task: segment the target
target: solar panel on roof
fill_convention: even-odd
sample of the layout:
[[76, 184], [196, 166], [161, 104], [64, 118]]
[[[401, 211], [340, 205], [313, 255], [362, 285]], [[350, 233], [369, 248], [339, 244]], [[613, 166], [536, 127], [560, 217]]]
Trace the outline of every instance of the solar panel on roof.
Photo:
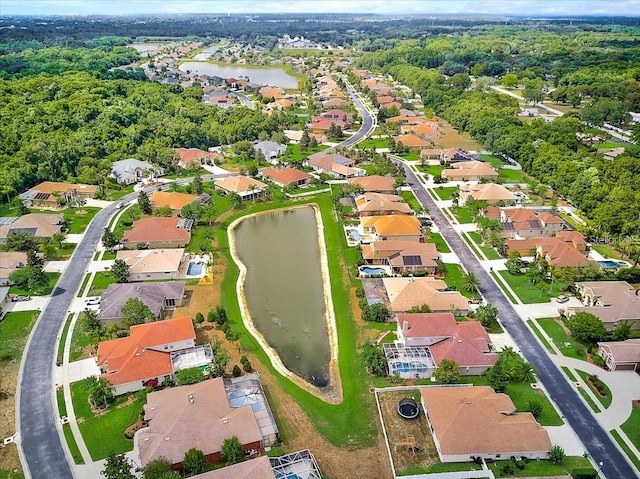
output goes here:
[[191, 230], [193, 225], [194, 221], [193, 219], [185, 218], [181, 218], [178, 220], [177, 227], [179, 229], [184, 229]]
[[403, 256], [403, 261], [404, 265], [411, 266], [418, 266], [422, 265], [421, 256], [417, 255], [406, 255], [408, 256]]
[[49, 198], [50, 194], [48, 193], [37, 193], [34, 198], [36, 200], [45, 200]]

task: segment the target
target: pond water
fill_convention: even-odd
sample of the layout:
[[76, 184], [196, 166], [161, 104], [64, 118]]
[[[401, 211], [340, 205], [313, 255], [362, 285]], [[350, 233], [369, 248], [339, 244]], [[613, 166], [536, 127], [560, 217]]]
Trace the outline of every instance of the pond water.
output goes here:
[[331, 355], [327, 324], [324, 288], [321, 271], [320, 245], [318, 239], [318, 226], [314, 210], [309, 206], [248, 217], [240, 222], [234, 231], [237, 255], [246, 268], [244, 288], [247, 306], [254, 325], [269, 345], [277, 354], [285, 367], [306, 381], [318, 387], [326, 387], [330, 382], [329, 365]]
[[252, 82], [264, 85], [274, 86], [289, 89], [294, 89], [298, 88], [298, 79], [287, 73], [282, 67], [273, 67], [269, 68], [257, 67], [248, 68], [241, 65], [224, 65], [202, 62], [185, 62], [178, 68], [182, 71], [189, 71], [193, 73], [202, 74], [224, 78], [247, 78]]
[[131, 47], [135, 49], [140, 53], [144, 53], [149, 52], [155, 50], [161, 46], [161, 44], [157, 43], [135, 43], [128, 45]]

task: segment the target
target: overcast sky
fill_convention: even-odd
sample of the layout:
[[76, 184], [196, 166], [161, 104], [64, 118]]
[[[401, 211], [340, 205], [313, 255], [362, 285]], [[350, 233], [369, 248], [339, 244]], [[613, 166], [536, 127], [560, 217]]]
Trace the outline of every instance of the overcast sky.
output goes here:
[[167, 13], [308, 13], [312, 12], [329, 13], [425, 14], [457, 14], [563, 16], [605, 15], [640, 16], [640, 0], [436, 0], [235, 0], [0, 0], [0, 15], [48, 15], [52, 14], [69, 15]]

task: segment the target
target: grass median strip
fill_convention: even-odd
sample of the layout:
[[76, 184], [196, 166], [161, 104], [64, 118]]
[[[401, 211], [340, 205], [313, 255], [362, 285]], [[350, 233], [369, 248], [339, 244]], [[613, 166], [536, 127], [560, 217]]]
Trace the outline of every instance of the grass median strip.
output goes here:
[[546, 338], [538, 328], [537, 323], [533, 320], [528, 320], [527, 322], [534, 333], [550, 354], [555, 354], [555, 352], [549, 343]]
[[623, 450], [627, 456], [635, 466], [636, 468], [640, 469], [640, 460], [629, 447], [616, 430], [612, 430], [609, 432]]
[[640, 408], [634, 404], [632, 408], [631, 414], [625, 423], [623, 423], [620, 427], [624, 432], [636, 448], [640, 448]]
[[443, 253], [450, 253], [451, 251], [448, 245], [440, 233], [430, 232], [424, 240], [429, 243], [434, 243], [438, 252]]
[[63, 433], [70, 453], [75, 463], [79, 465], [85, 464], [78, 446], [69, 423], [63, 425]]
[[590, 374], [584, 371], [576, 370], [576, 372], [583, 380], [587, 385], [587, 387], [591, 388], [594, 394], [599, 401], [604, 407], [606, 409], [611, 405], [612, 399], [612, 394], [610, 388], [604, 383], [605, 397], [601, 396], [597, 390], [592, 386], [588, 379]]

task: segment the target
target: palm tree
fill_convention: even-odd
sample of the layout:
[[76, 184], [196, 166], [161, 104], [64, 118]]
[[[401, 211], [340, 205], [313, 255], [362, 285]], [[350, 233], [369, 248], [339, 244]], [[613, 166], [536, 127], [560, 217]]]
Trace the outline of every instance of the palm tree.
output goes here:
[[479, 281], [474, 272], [470, 272], [463, 275], [463, 286], [466, 291], [473, 292], [478, 290], [479, 286]]
[[529, 383], [535, 382], [536, 374], [535, 370], [531, 364], [525, 361], [521, 361], [515, 365], [512, 371], [512, 379], [518, 382]]
[[235, 193], [231, 193], [231, 197], [232, 205], [234, 209], [238, 209], [241, 207], [242, 203], [242, 199], [239, 194]]

